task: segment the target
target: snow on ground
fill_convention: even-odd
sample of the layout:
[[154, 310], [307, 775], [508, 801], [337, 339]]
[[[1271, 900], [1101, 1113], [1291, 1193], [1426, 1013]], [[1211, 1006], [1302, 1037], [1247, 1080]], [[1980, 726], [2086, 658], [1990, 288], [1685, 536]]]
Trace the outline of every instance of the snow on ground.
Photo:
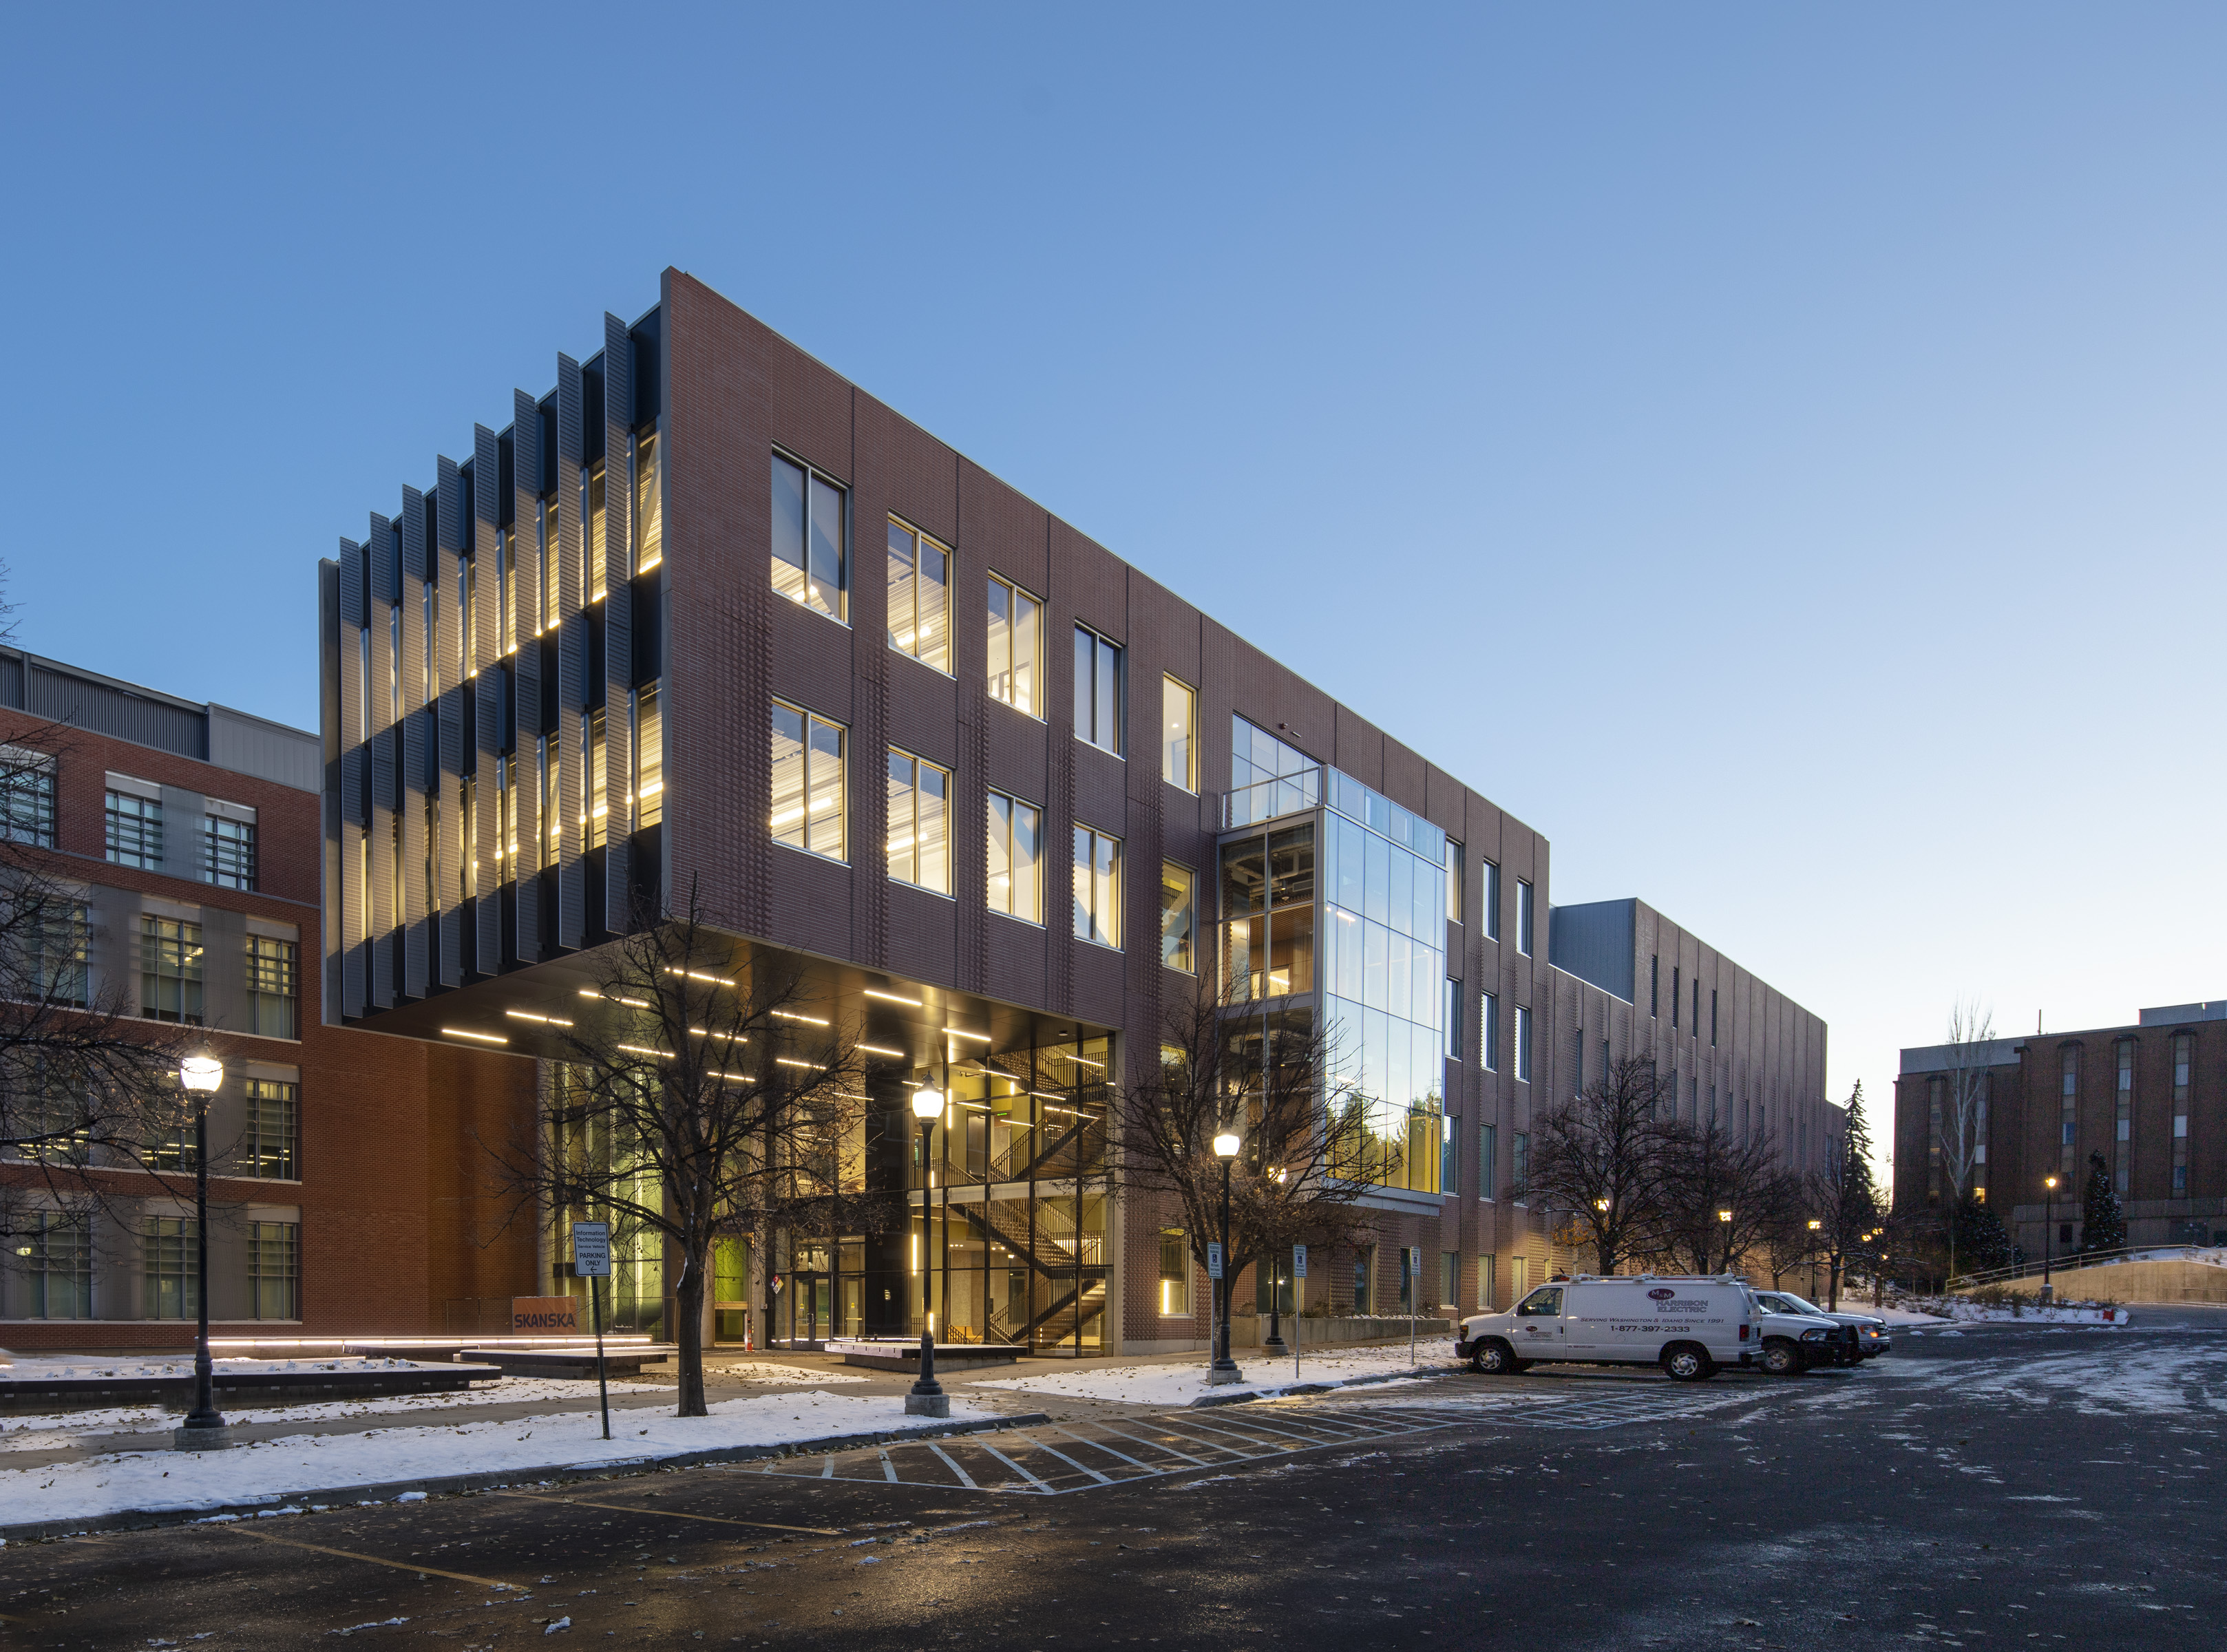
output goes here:
[[2066, 1404], [2083, 1414], [2123, 1418], [2130, 1414], [2217, 1416], [2227, 1412], [2227, 1359], [2207, 1346], [2127, 1341], [2115, 1343], [2108, 1360], [2086, 1349], [1981, 1358], [1988, 1342], [1975, 1338], [1958, 1352], [1976, 1355], [1944, 1363], [1883, 1361], [1905, 1399], [1911, 1387], [1953, 1388], [1960, 1399], [1994, 1400], [2028, 1412], [2050, 1404]]
[[1928, 1304], [1944, 1311], [1930, 1317], [1934, 1323], [2007, 1324], [2123, 1324], [2130, 1322], [2128, 1311], [2053, 1304], [2045, 1307], [2037, 1303], [2022, 1304], [2015, 1313], [2011, 1307], [1977, 1304], [1961, 1298], [1934, 1299]]
[[[495, 1404], [596, 1401], [598, 1390], [594, 1380], [515, 1378], [471, 1390], [282, 1405], [235, 1406], [218, 1396], [227, 1421], [238, 1425], [322, 1421], [376, 1415], [467, 1408]], [[149, 1404], [131, 1406], [0, 1417], [0, 1452], [67, 1448], [95, 1435], [143, 1431], [168, 1431], [178, 1424], [181, 1416]], [[615, 1380], [609, 1386], [613, 1395], [673, 1394], [671, 1385]], [[809, 1380], [809, 1374], [799, 1372], [798, 1381]]]
[[[112, 1377], [191, 1377], [195, 1367], [191, 1353], [171, 1357], [125, 1355], [108, 1360], [80, 1355], [60, 1360], [15, 1355], [0, 1380], [0, 1390], [10, 1381]], [[220, 1357], [212, 1363], [224, 1373], [257, 1374], [348, 1372], [355, 1373], [418, 1368], [454, 1369], [450, 1365], [399, 1358], [358, 1357], [310, 1358], [282, 1361]]]
[[853, 1371], [799, 1367], [772, 1362], [747, 1361], [729, 1362], [707, 1357], [706, 1377], [756, 1383], [859, 1383], [870, 1381], [870, 1377]]
[[[1343, 1383], [1362, 1379], [1408, 1375], [1411, 1366], [1405, 1345], [1311, 1355], [1302, 1353], [1296, 1376], [1291, 1357], [1265, 1358], [1251, 1349], [1236, 1357], [1244, 1381], [1210, 1387], [1205, 1381], [1207, 1360], [1203, 1355], [1194, 1362], [1047, 1371], [1016, 1377], [960, 1381], [961, 1386], [1053, 1394], [1062, 1397], [1156, 1406], [1184, 1406], [1208, 1395], [1278, 1392], [1302, 1383]], [[1435, 1375], [1454, 1368], [1445, 1339], [1441, 1336], [1418, 1343], [1415, 1362], [1419, 1375]]]
[[[282, 1502], [303, 1493], [475, 1473], [514, 1473], [522, 1482], [556, 1470], [641, 1462], [712, 1449], [871, 1434], [922, 1423], [904, 1415], [903, 1396], [855, 1398], [814, 1393], [734, 1400], [713, 1403], [706, 1418], [682, 1419], [663, 1412], [614, 1413], [612, 1441], [600, 1438], [600, 1416], [595, 1411], [326, 1435], [295, 1435], [222, 1451], [114, 1453], [37, 1469], [0, 1470], [0, 1503], [10, 1522], [79, 1521], [123, 1512], [167, 1513]], [[954, 1400], [953, 1422], [990, 1417], [992, 1411]]]

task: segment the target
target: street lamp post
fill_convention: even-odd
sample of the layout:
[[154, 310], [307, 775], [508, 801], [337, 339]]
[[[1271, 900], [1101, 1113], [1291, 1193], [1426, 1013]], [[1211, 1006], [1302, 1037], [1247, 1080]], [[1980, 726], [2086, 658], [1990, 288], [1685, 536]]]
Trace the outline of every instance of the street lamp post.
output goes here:
[[1726, 1228], [1726, 1247], [1724, 1260], [1724, 1271], [1729, 1272], [1732, 1260], [1729, 1247], [1729, 1225], [1732, 1219], [1733, 1212], [1729, 1209], [1720, 1209], [1716, 1212], [1720, 1223]]
[[197, 1329], [195, 1363], [195, 1403], [181, 1426], [174, 1432], [174, 1448], [184, 1450], [221, 1449], [230, 1445], [228, 1426], [214, 1402], [208, 1305], [207, 1114], [211, 1098], [221, 1084], [224, 1067], [214, 1056], [205, 1054], [183, 1058], [179, 1073], [183, 1088], [195, 1096], [195, 1229]]
[[[1810, 1282], [1812, 1288], [1809, 1295], [1813, 1300], [1815, 1294], [1815, 1279], [1816, 1263], [1815, 1246], [1820, 1242], [1813, 1237], [1809, 1264], [1811, 1275]], [[1813, 1236], [1820, 1232], [1822, 1225], [1820, 1219], [1812, 1218], [1807, 1221], [1807, 1229]], [[1831, 1289], [1835, 1299], [1830, 1311], [1837, 1311], [1837, 1278]]]
[[2058, 1177], [2054, 1175], [2045, 1177], [2045, 1266], [2044, 1279], [2039, 1293], [2039, 1301], [2045, 1303], [2053, 1301], [2053, 1287], [2051, 1276], [2052, 1250], [2054, 1227], [2053, 1210], [2054, 1190], [2058, 1184]]
[[[922, 1321], [919, 1355], [920, 1370], [915, 1384], [905, 1398], [906, 1414], [948, 1418], [951, 1401], [935, 1377], [935, 1349], [928, 1284], [928, 1273], [925, 1254], [922, 1259]], [[921, 1158], [922, 1170], [922, 1237], [926, 1240], [929, 1154], [934, 1120], [945, 1110], [946, 1098], [941, 1088], [923, 1088], [916, 1091], [911, 1099], [912, 1110], [921, 1126]]]
[[1212, 1146], [1222, 1164], [1222, 1197], [1220, 1234], [1220, 1252], [1222, 1266], [1215, 1337], [1216, 1352], [1206, 1380], [1212, 1386], [1241, 1381], [1241, 1373], [1231, 1357], [1229, 1349], [1230, 1289], [1234, 1270], [1230, 1267], [1230, 1166], [1241, 1146], [1241, 1139], [1235, 1132], [1224, 1131], [1215, 1137]]
[[[1287, 1349], [1280, 1336], [1280, 1305], [1281, 1269], [1286, 1253], [1282, 1247], [1271, 1246], [1267, 1260], [1271, 1272], [1270, 1290], [1271, 1305], [1269, 1330], [1261, 1348], [1264, 1355], [1279, 1358]], [[1279, 1165], [1269, 1175], [1279, 1190], [1288, 1178], [1288, 1170]]]

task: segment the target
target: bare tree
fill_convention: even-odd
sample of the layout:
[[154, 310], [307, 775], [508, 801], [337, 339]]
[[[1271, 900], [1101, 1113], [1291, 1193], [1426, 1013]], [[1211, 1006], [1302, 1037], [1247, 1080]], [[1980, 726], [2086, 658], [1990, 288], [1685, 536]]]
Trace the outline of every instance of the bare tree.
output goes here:
[[[1219, 1350], [1228, 1352], [1229, 1285], [1246, 1267], [1293, 1242], [1329, 1247], [1355, 1244], [1374, 1221], [1357, 1203], [1373, 1179], [1405, 1165], [1412, 1153], [1404, 1110], [1396, 1122], [1342, 1077], [1327, 1031], [1307, 1012], [1263, 1009], [1203, 984], [1195, 996], [1174, 1004], [1165, 1014], [1158, 1068], [1114, 1095], [1113, 1177], [1129, 1190], [1172, 1198], [1182, 1209], [1192, 1260], [1203, 1269], [1209, 1244], [1222, 1232], [1224, 1177], [1228, 1177], [1230, 1241], [1215, 1323]], [[1227, 1163], [1214, 1151], [1214, 1138], [1227, 1131], [1241, 1137], [1240, 1154]]]
[[572, 1025], [558, 1027], [562, 1048], [546, 1116], [532, 1133], [491, 1150], [511, 1202], [511, 1219], [609, 1220], [616, 1254], [639, 1237], [654, 1235], [676, 1260], [674, 1334], [680, 1369], [679, 1415], [705, 1415], [701, 1335], [712, 1246], [721, 1232], [755, 1231], [764, 1243], [776, 1230], [866, 1215], [856, 1201], [862, 1181], [865, 1102], [856, 1079], [856, 1040], [815, 1009], [796, 966], [743, 947], [706, 925], [692, 890], [685, 913], [649, 922], [603, 953], [594, 1005], [583, 1004]]
[[[1993, 1041], [1992, 1014], [1975, 1002], [1957, 1001], [1952, 1007], [1949, 1023], [1947, 1090], [1938, 1128], [1942, 1167], [1949, 1184], [1943, 1207], [1954, 1210], [1962, 1205], [1967, 1195], [1985, 1128], [1988, 1075]], [[1948, 1235], [1949, 1277], [1956, 1275], [1956, 1232], [1952, 1221]]]
[[1658, 1116], [1669, 1089], [1652, 1061], [1641, 1056], [1618, 1059], [1579, 1095], [1533, 1122], [1527, 1196], [1532, 1203], [1559, 1214], [1562, 1241], [1591, 1248], [1598, 1273], [1610, 1274], [1629, 1259], [1656, 1251], [1664, 1245], [1667, 1207], [1662, 1180], [1668, 1151], [1675, 1139]]
[[1739, 1142], [1713, 1124], [1702, 1129], [1675, 1121], [1666, 1123], [1661, 1184], [1664, 1215], [1663, 1253], [1675, 1265], [1702, 1276], [1732, 1270], [1745, 1255], [1768, 1242], [1799, 1204], [1798, 1179], [1781, 1166], [1774, 1148], [1761, 1138]]

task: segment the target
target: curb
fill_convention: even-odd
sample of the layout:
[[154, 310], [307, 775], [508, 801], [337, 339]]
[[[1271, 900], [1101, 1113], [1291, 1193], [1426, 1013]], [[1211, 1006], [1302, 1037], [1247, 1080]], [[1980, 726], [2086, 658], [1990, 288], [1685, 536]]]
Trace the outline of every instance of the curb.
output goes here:
[[1325, 1394], [1355, 1387], [1414, 1379], [1428, 1374], [1421, 1366], [1409, 1371], [1376, 1374], [1331, 1382], [1306, 1382], [1252, 1390], [1228, 1395], [1209, 1394], [1189, 1402], [1187, 1408], [1202, 1408], [1232, 1405], [1288, 1396]]
[[138, 1530], [271, 1515], [316, 1500], [337, 1508], [403, 1496], [465, 1494], [526, 1485], [556, 1485], [633, 1477], [655, 1471], [839, 1451], [924, 1438], [998, 1432], [1010, 1428], [1050, 1426], [1049, 1414], [1038, 1412], [771, 1445], [744, 1445], [662, 1455], [647, 1455], [597, 1464], [495, 1470], [325, 1489], [296, 1489], [251, 1502], [187, 1509], [119, 1510], [88, 1518], [0, 1524], [0, 1543], [29, 1542], [105, 1531]]

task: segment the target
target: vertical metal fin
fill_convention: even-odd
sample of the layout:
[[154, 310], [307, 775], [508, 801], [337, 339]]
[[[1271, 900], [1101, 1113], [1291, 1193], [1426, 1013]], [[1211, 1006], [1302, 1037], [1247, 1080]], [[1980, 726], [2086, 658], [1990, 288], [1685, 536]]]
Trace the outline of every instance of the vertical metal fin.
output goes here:
[[401, 549], [401, 572], [405, 593], [413, 581], [421, 584], [428, 577], [425, 552], [427, 521], [425, 497], [420, 490], [405, 485], [403, 491]]
[[516, 733], [513, 783], [514, 817], [519, 845], [519, 860], [511, 869], [516, 882], [516, 956], [528, 964], [540, 956], [538, 870], [541, 864], [539, 779], [534, 763], [535, 737], [541, 727], [541, 644], [543, 572], [539, 546], [540, 484], [543, 469], [540, 414], [537, 400], [520, 390], [514, 395], [514, 552], [516, 561], [518, 650], [512, 665]]
[[457, 564], [463, 529], [460, 469], [456, 462], [442, 455], [437, 459], [433, 556], [429, 581], [433, 588], [435, 670], [442, 690], [437, 703], [437, 780], [430, 787], [438, 800], [434, 857], [433, 921], [437, 935], [437, 969], [441, 985], [461, 985], [463, 965], [462, 919], [458, 909], [462, 859], [462, 695], [459, 685], [463, 640]]
[[556, 486], [559, 529], [558, 763], [558, 945], [577, 950], [585, 943], [585, 872], [580, 820], [583, 771], [581, 713], [585, 709], [587, 627], [583, 604], [581, 477], [584, 453], [584, 385], [580, 365], [562, 353], [558, 355]]
[[399, 910], [403, 927], [403, 993], [420, 999], [429, 994], [431, 914], [426, 896], [425, 866], [432, 849], [426, 834], [428, 756], [424, 707], [427, 662], [424, 632], [427, 511], [424, 494], [413, 488], [404, 488], [401, 525], [402, 657], [403, 705], [400, 793], [401, 865]]
[[502, 966], [499, 788], [501, 721], [506, 677], [501, 628], [502, 604], [499, 484], [501, 453], [495, 431], [475, 424], [472, 523], [477, 675], [475, 698], [474, 887], [477, 892], [473, 947], [479, 973], [500, 974]]
[[399, 592], [393, 527], [386, 518], [372, 513], [367, 545], [371, 586], [372, 737], [370, 757], [371, 954], [367, 1000], [373, 1008], [392, 1008], [393, 1002], [396, 881], [393, 849], [398, 802], [396, 758], [396, 661], [393, 656], [393, 620]]
[[603, 359], [606, 596], [604, 603], [606, 822], [603, 927], [613, 933], [625, 933], [631, 920], [630, 839], [635, 823], [632, 709], [633, 659], [631, 577], [634, 570], [633, 519], [635, 455], [632, 426], [634, 398], [632, 341], [624, 322], [607, 312]]
[[366, 914], [360, 872], [364, 840], [364, 775], [367, 756], [362, 742], [365, 707], [361, 662], [361, 629], [366, 617], [364, 547], [342, 538], [339, 545], [341, 728], [337, 743], [341, 787], [339, 936], [341, 960], [341, 1011], [345, 1017], [360, 1017], [365, 1011], [367, 985]]

